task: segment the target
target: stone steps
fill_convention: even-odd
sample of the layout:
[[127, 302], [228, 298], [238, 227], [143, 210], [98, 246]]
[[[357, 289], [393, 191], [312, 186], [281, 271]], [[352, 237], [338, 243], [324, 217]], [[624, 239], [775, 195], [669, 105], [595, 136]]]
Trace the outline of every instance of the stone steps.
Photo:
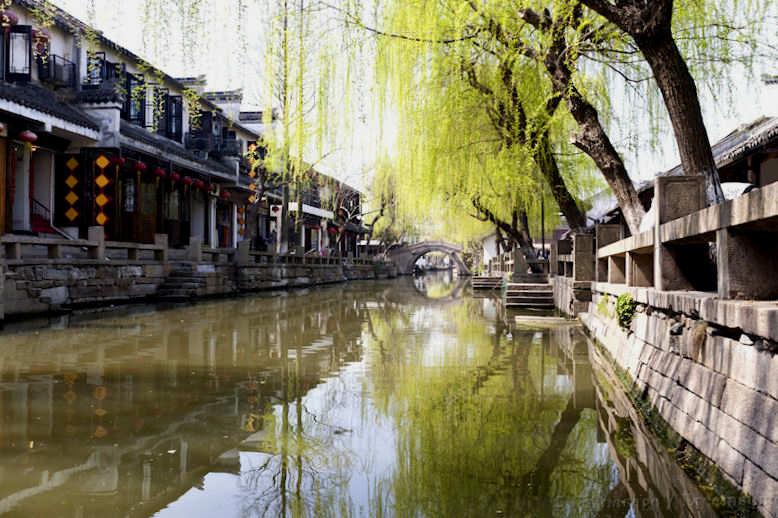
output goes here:
[[206, 278], [205, 274], [196, 272], [194, 266], [187, 264], [182, 264], [174, 267], [164, 282], [159, 288], [157, 292], [157, 298], [164, 300], [178, 301], [190, 299], [198, 295], [198, 290], [206, 286]]
[[476, 276], [471, 279], [471, 285], [473, 289], [478, 289], [489, 290], [498, 289], [502, 288], [503, 281], [502, 277], [486, 276]]
[[546, 282], [542, 283], [524, 282], [514, 282], [508, 284], [504, 295], [505, 306], [510, 308], [536, 310], [547, 310], [554, 309], [553, 289], [551, 285]]

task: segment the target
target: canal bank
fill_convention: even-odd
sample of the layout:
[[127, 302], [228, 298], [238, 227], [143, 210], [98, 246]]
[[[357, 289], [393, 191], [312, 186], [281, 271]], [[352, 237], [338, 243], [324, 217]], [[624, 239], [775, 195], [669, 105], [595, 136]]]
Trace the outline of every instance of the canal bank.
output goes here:
[[369, 259], [272, 254], [250, 251], [245, 241], [237, 248], [216, 249], [205, 247], [195, 238], [186, 249], [168, 249], [166, 236], [160, 234], [153, 245], [145, 245], [105, 241], [100, 226], [90, 230], [90, 240], [71, 240], [22, 236], [4, 236], [2, 240], [4, 255], [0, 280], [0, 318], [16, 318], [64, 311], [79, 307], [96, 307], [159, 300], [194, 300], [211, 297], [231, 296], [255, 291], [307, 287], [353, 280], [382, 279], [396, 277], [396, 270], [391, 263]]
[[778, 517], [778, 360], [778, 296], [772, 234], [768, 233], [778, 214], [778, 184], [772, 184], [716, 206], [705, 207], [704, 189], [698, 177], [668, 177], [655, 180], [655, 227], [642, 233], [624, 238], [619, 225], [597, 225], [594, 234], [578, 234], [552, 245], [551, 264], [556, 308], [570, 315], [578, 316], [592, 337], [605, 349], [623, 375], [626, 390], [637, 394], [636, 404], [645, 406], [696, 452], [695, 456], [716, 467], [700, 476], [703, 484], [713, 485], [722, 479], [751, 497], [763, 516]]

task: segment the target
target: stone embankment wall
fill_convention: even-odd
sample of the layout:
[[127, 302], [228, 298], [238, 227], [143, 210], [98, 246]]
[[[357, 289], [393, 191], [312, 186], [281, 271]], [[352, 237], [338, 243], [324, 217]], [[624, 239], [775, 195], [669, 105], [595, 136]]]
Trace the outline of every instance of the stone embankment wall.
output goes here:
[[[640, 400], [704, 457], [716, 465], [718, 475], [752, 498], [760, 514], [778, 518], [778, 357], [778, 263], [775, 259], [775, 223], [778, 219], [778, 181], [717, 205], [707, 206], [703, 177], [666, 176], [655, 179], [652, 228], [624, 238], [620, 225], [596, 225], [593, 248], [588, 245], [591, 236], [574, 235], [552, 247], [552, 280], [557, 308], [569, 314], [579, 315], [590, 332], [625, 374], [629, 390], [638, 390]], [[627, 328], [620, 327], [615, 309], [616, 297], [629, 293], [638, 311]], [[575, 282], [589, 280], [592, 301], [582, 310]]]
[[[126, 260], [113, 264], [85, 259], [66, 263], [60, 260], [48, 261], [44, 259], [23, 264], [5, 265], [4, 289], [0, 290], [5, 317], [54, 312], [73, 307], [80, 306], [154, 300], [170, 274], [178, 265], [171, 263], [127, 264]], [[392, 264], [355, 265], [249, 265], [200, 263], [187, 265], [197, 275], [200, 286], [193, 290], [194, 297], [223, 296], [261, 290], [303, 287], [350, 280], [387, 278], [397, 276]]]
[[767, 323], [758, 319], [759, 309], [695, 294], [663, 293], [651, 289], [621, 288], [630, 291], [639, 306], [629, 329], [620, 327], [615, 316], [615, 299], [619, 289], [606, 289], [596, 284], [589, 312], [580, 317], [592, 335], [628, 375], [643, 397], [680, 436], [715, 464], [726, 479], [751, 497], [763, 516], [778, 517], [778, 360], [773, 334], [778, 333], [775, 326], [760, 336], [756, 331]]
[[102, 262], [86, 260], [78, 264], [42, 264], [36, 263], [20, 266], [7, 267], [3, 292], [3, 301], [6, 315], [13, 315], [43, 313], [60, 310], [64, 307], [108, 302], [108, 303], [147, 298], [154, 295], [165, 278], [167, 267], [162, 264], [130, 265], [112, 265]]

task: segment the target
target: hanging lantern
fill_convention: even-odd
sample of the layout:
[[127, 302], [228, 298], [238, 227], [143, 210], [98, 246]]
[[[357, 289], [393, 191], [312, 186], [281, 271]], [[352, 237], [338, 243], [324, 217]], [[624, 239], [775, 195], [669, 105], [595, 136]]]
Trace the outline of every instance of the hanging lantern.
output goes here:
[[158, 166], [154, 169], [153, 174], [157, 177], [163, 180], [166, 176], [167, 178], [167, 173], [163, 168]]
[[206, 187], [206, 185], [204, 181], [200, 179], [198, 179], [194, 181], [194, 186], [198, 189], [204, 191]]
[[184, 176], [182, 180], [182, 183], [187, 186], [191, 186], [192, 185], [194, 181], [191, 177], [187, 176]]
[[140, 161], [137, 161], [135, 165], [135, 169], [139, 172], [144, 172], [147, 170], [147, 166], [144, 162]]
[[121, 167], [125, 165], [126, 161], [126, 159], [122, 157], [118, 156], [115, 156], [110, 159], [112, 165]]
[[4, 9], [0, 11], [0, 25], [6, 29], [16, 25], [19, 23], [19, 17], [12, 11]]
[[23, 142], [31, 144], [37, 142], [38, 138], [37, 134], [29, 130], [26, 130], [19, 133], [18, 138]]
[[227, 191], [221, 191], [220, 196], [222, 199], [226, 200], [230, 199], [231, 196], [229, 192]]
[[170, 178], [173, 183], [174, 183], [178, 182], [181, 178], [181, 175], [178, 173], [174, 171], [170, 173]]

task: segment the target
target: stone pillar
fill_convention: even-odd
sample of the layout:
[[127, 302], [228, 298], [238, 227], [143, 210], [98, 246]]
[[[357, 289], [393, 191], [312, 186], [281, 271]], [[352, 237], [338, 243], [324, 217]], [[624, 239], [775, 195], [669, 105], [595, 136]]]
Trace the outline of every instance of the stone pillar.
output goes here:
[[549, 264], [549, 271], [550, 275], [560, 275], [558, 264], [558, 243], [554, 240], [550, 243]]
[[198, 262], [198, 263], [202, 261], [202, 240], [198, 237], [190, 237], [190, 241], [187, 250], [187, 261]]
[[218, 248], [218, 238], [216, 216], [216, 200], [213, 196], [206, 195], [208, 215], [207, 221], [209, 226], [209, 233], [208, 231], [209, 241], [208, 246], [212, 248]]
[[610, 244], [622, 239], [622, 230], [621, 225], [615, 224], [599, 224], [595, 226], [595, 257], [596, 263], [595, 280], [598, 282], [608, 282], [608, 258], [599, 259], [597, 256], [598, 250]]
[[594, 272], [594, 235], [583, 233], [578, 233], [573, 236], [573, 245], [572, 249], [573, 261], [573, 281], [594, 281], [595, 277]]
[[235, 255], [237, 265], [246, 265], [250, 263], [250, 240], [239, 241], [237, 247], [237, 252]]
[[90, 249], [89, 253], [90, 259], [101, 260], [105, 260], [105, 230], [103, 226], [93, 226], [88, 228], [88, 240], [92, 242], [96, 242], [97, 246]]
[[656, 178], [655, 182], [653, 206], [655, 214], [654, 237], [654, 285], [656, 289], [664, 291], [675, 290], [691, 290], [692, 286], [683, 273], [680, 264], [682, 252], [662, 244], [660, 228], [662, 224], [698, 211], [706, 206], [705, 179], [701, 176], [670, 176]]
[[721, 299], [772, 300], [778, 298], [778, 275], [776, 275], [776, 261], [778, 246], [771, 234], [738, 230], [734, 228], [727, 228], [716, 231], [717, 245], [717, 274], [718, 294]]
[[155, 252], [155, 260], [165, 263], [168, 261], [168, 234], [154, 234], [154, 244], [162, 249]]

